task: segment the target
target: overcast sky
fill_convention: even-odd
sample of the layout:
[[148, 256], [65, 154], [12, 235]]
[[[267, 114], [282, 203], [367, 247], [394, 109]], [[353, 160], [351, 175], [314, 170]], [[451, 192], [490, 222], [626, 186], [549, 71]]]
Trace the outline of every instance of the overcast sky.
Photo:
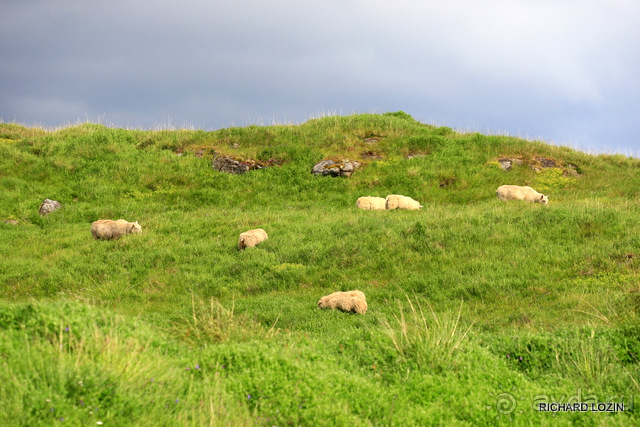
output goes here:
[[253, 124], [300, 123], [318, 115], [397, 111], [403, 110], [422, 122], [487, 133], [503, 133], [543, 140], [584, 150], [640, 155], [640, 0], [451, 0], [447, 1], [369, 0], [202, 0], [180, 1], [134, 0], [1, 0], [0, 5], [0, 121], [51, 127], [89, 120], [116, 127], [155, 128], [168, 125], [206, 129]]

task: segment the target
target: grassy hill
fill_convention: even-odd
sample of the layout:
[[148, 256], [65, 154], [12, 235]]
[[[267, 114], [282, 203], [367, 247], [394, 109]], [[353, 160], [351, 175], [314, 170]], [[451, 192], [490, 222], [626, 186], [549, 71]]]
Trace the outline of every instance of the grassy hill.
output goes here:
[[[488, 136], [421, 124], [403, 112], [319, 118], [300, 125], [253, 126], [215, 130], [122, 130], [87, 123], [51, 132], [3, 122], [0, 127], [0, 425], [96, 424], [113, 425], [493, 425], [632, 425], [640, 422], [632, 404], [640, 391], [640, 220], [640, 160], [618, 155], [588, 155], [571, 149], [505, 136]], [[316, 308], [317, 299], [336, 290], [363, 290], [370, 308], [364, 316]], [[104, 218], [139, 221], [144, 232], [114, 241], [94, 241], [90, 234], [90, 222]], [[359, 196], [409, 195], [424, 205], [421, 211], [360, 211], [354, 205]], [[498, 201], [494, 191], [501, 184], [530, 185], [550, 197], [549, 205]], [[624, 413], [538, 412], [538, 403], [625, 403]], [[364, 164], [349, 178], [317, 177], [310, 173], [313, 165], [325, 158], [358, 160]], [[268, 166], [240, 176], [212, 170], [211, 160], [217, 154]], [[266, 230], [270, 238], [253, 249], [237, 252], [238, 234], [257, 226]], [[45, 197], [59, 201], [64, 207], [42, 218], [37, 211]], [[502, 158], [517, 159], [509, 172], [499, 167]]]

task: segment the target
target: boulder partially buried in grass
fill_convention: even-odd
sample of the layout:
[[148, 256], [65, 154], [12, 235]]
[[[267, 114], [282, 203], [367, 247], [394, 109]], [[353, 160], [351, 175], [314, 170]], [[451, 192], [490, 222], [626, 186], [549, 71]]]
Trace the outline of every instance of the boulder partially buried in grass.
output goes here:
[[246, 160], [234, 158], [227, 156], [216, 156], [212, 161], [212, 165], [213, 169], [223, 172], [240, 175], [252, 170], [260, 169], [267, 166], [260, 162], [253, 160]]
[[344, 177], [350, 177], [354, 171], [361, 166], [361, 162], [353, 161], [348, 159], [338, 160], [326, 159], [313, 166], [312, 170], [312, 174], [321, 176]]
[[48, 199], [45, 199], [41, 205], [39, 209], [39, 215], [44, 216], [60, 208], [61, 208], [61, 204], [57, 201]]

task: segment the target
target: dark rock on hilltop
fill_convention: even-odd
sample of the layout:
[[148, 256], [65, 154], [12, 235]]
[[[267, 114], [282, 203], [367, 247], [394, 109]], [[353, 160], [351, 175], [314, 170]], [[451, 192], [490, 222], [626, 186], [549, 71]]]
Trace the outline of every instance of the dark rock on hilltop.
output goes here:
[[540, 171], [543, 169], [553, 168], [557, 168], [560, 166], [559, 162], [554, 159], [537, 156], [532, 161], [530, 166], [532, 170], [536, 171]]
[[213, 169], [224, 172], [240, 175], [252, 170], [260, 169], [267, 166], [265, 164], [252, 160], [235, 159], [228, 156], [215, 156], [212, 161], [212, 165]]
[[344, 177], [350, 177], [354, 171], [360, 167], [362, 163], [347, 159], [335, 161], [330, 159], [326, 159], [313, 166], [312, 174], [323, 176], [329, 175], [335, 177], [339, 176]]
[[546, 169], [560, 169], [565, 176], [580, 176], [582, 173], [577, 165], [570, 163], [564, 164], [559, 160], [547, 157], [539, 156], [534, 156], [529, 159], [524, 159], [520, 157], [500, 157], [495, 160], [504, 171], [510, 171], [513, 166], [520, 166], [524, 164], [529, 166], [530, 169], [537, 172], [540, 172]]
[[513, 165], [521, 165], [522, 163], [522, 159], [518, 158], [501, 158], [497, 160], [501, 168], [506, 171], [510, 171]]

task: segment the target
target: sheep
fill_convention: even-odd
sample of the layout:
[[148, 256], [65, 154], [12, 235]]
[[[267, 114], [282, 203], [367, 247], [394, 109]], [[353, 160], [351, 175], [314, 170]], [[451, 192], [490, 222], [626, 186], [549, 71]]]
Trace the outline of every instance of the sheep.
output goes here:
[[238, 250], [242, 250], [248, 247], [254, 247], [261, 242], [268, 239], [268, 236], [264, 229], [259, 228], [247, 231], [240, 234], [238, 244]]
[[98, 220], [92, 223], [91, 228], [91, 232], [95, 240], [100, 239], [105, 240], [118, 239], [125, 234], [136, 233], [140, 233], [142, 229], [138, 222], [128, 222], [122, 219], [116, 221], [110, 220]]
[[356, 202], [356, 207], [360, 209], [367, 210], [386, 210], [386, 199], [381, 197], [359, 197]]
[[352, 312], [360, 314], [365, 314], [368, 308], [365, 295], [364, 293], [358, 290], [352, 290], [354, 291], [340, 292], [335, 292], [329, 295], [322, 297], [318, 302], [318, 308], [329, 308], [333, 309], [336, 308], [345, 312]]
[[418, 210], [424, 207], [419, 203], [419, 202], [409, 197], [400, 195], [389, 195], [386, 199], [386, 209], [395, 209], [414, 210]]
[[548, 197], [536, 191], [532, 188], [528, 186], [503, 185], [498, 188], [496, 192], [498, 199], [505, 201], [510, 200], [524, 200], [531, 202], [546, 204], [548, 203]]

